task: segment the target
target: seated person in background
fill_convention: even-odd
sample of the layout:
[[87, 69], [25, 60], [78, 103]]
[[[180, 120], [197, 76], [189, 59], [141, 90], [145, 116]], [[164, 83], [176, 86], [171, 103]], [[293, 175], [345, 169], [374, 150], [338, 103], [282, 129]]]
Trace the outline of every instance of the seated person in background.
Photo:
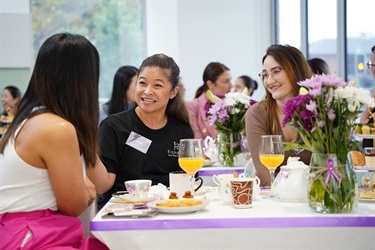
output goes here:
[[99, 124], [105, 118], [109, 115], [121, 112], [126, 110], [131, 109], [135, 106], [135, 86], [137, 77], [138, 69], [132, 66], [121, 66], [117, 71], [114, 77], [113, 84], [111, 99], [107, 102], [102, 105], [100, 109]]
[[145, 59], [140, 66], [136, 87], [135, 96], [137, 107], [130, 110], [109, 116], [101, 123], [99, 130], [101, 159], [113, 179], [113, 187], [97, 200], [100, 209], [111, 197], [112, 193], [125, 190], [124, 181], [138, 179], [151, 179], [153, 185], [161, 183], [169, 187], [169, 173], [173, 171], [181, 171], [178, 162], [179, 140], [185, 138], [193, 138], [194, 134], [190, 124], [187, 108], [179, 92], [178, 84], [180, 71], [178, 66], [172, 58], [162, 54], [156, 54]]
[[[83, 237], [82, 223], [77, 217], [95, 200], [96, 192], [104, 192], [109, 188], [107, 171], [97, 156], [98, 146], [97, 127], [99, 110], [91, 107], [98, 107], [99, 55], [95, 47], [83, 36], [64, 33], [51, 36], [41, 46], [27, 90], [20, 102], [18, 110], [0, 145], [0, 167], [1, 171], [0, 186], [0, 249], [108, 249], [101, 242]], [[85, 176], [85, 172], [90, 170], [96, 187]]]
[[235, 82], [234, 85], [234, 91], [237, 92], [242, 93], [242, 92], [246, 87], [248, 90], [248, 95], [251, 96], [252, 96], [254, 92], [258, 87], [258, 83], [250, 77], [246, 75], [241, 75], [243, 76], [238, 77]]
[[[261, 135], [282, 135], [283, 142], [290, 142], [300, 140], [299, 134], [291, 128], [281, 126], [284, 116], [282, 109], [285, 102], [298, 95], [300, 86], [296, 83], [311, 77], [311, 71], [302, 53], [297, 49], [288, 45], [272, 45], [267, 50], [266, 54], [262, 60], [263, 70], [259, 75], [266, 90], [266, 95], [265, 99], [251, 106], [245, 114], [246, 130], [246, 135], [250, 150], [257, 174], [261, 181], [261, 186], [270, 186], [271, 182], [269, 170], [259, 161], [259, 145]], [[294, 150], [292, 151], [286, 151], [284, 161], [281, 165], [286, 165], [289, 156], [298, 157], [306, 164], [310, 165], [311, 152], [304, 150]]]
[[310, 67], [313, 74], [313, 75], [317, 75], [326, 74], [326, 75], [330, 73], [330, 70], [328, 65], [323, 59], [319, 58], [314, 58], [307, 60], [307, 61]]
[[181, 77], [179, 77], [179, 84], [178, 82], [179, 91], [182, 97], [183, 100], [185, 97], [186, 88], [185, 88]]
[[209, 90], [215, 95], [219, 95], [223, 96], [231, 91], [232, 85], [231, 81], [232, 77], [229, 68], [223, 64], [218, 62], [210, 62], [206, 67], [203, 74], [203, 85], [196, 90], [195, 99], [187, 103], [189, 112], [190, 120], [192, 124], [195, 134], [195, 138], [204, 139], [208, 136], [215, 138], [218, 132], [216, 130], [215, 125], [211, 125], [208, 121], [207, 112], [206, 107], [210, 102], [206, 95], [206, 91]]
[[[370, 123], [374, 124], [374, 119], [373, 115], [370, 114], [370, 112], [375, 115], [375, 108], [374, 108], [371, 110], [368, 109], [368, 107], [365, 107], [364, 111], [361, 116], [360, 121], [362, 124], [366, 124]], [[375, 47], [374, 45], [371, 49], [372, 55], [371, 62], [370, 60], [367, 64], [368, 67], [371, 71], [373, 77], [375, 80]], [[364, 139], [362, 143], [362, 146], [365, 147], [374, 147], [375, 142], [371, 139]], [[375, 99], [375, 88], [373, 88], [371, 93], [372, 97], [374, 97]]]
[[14, 117], [15, 113], [16, 113], [19, 102], [22, 96], [21, 92], [17, 87], [13, 86], [8, 86], [3, 89], [1, 101], [4, 109], [3, 113], [1, 115], [5, 116]]
[[[370, 124], [370, 126], [374, 126], [374, 122], [375, 108], [371, 108], [365, 107], [365, 108], [360, 118], [360, 123], [365, 124]], [[363, 139], [362, 144], [363, 148], [368, 147], [374, 147], [374, 140], [372, 139]], [[375, 99], [375, 88], [373, 88], [371, 92], [372, 97], [374, 97]]]

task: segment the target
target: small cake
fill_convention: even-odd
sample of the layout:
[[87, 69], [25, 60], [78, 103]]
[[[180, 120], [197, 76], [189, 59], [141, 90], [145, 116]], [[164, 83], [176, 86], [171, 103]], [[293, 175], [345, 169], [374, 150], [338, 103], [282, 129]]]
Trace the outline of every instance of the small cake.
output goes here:
[[194, 197], [191, 193], [191, 191], [185, 191], [185, 192], [181, 200], [182, 200], [182, 203], [187, 204], [192, 204], [190, 203], [194, 202]]
[[194, 197], [191, 193], [191, 191], [185, 191], [184, 196], [183, 194], [183, 198], [190, 199], [194, 198]]
[[181, 201], [178, 197], [176, 192], [171, 192], [168, 198], [168, 203], [171, 203], [176, 204], [181, 203]]

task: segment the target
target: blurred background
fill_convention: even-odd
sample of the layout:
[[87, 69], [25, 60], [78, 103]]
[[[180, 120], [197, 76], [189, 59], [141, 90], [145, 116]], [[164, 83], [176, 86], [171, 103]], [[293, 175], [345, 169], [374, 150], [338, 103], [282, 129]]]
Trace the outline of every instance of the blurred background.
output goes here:
[[186, 89], [185, 100], [192, 100], [196, 90], [203, 82], [202, 77], [204, 69], [209, 62], [219, 61], [231, 68], [232, 82], [240, 75], [248, 75], [258, 81], [259, 87], [252, 97], [260, 101], [264, 96], [264, 89], [257, 75], [262, 69], [261, 60], [268, 46], [275, 43], [288, 44], [299, 48], [307, 58], [320, 57], [328, 63], [331, 71], [348, 81], [356, 78], [358, 87], [369, 89], [375, 86], [375, 82], [366, 64], [371, 58], [371, 47], [375, 45], [375, 28], [374, 19], [375, 1], [371, 0], [207, 0], [203, 1], [187, 0], [94, 0], [82, 1], [60, 0], [52, 1], [30, 0], [0, 0], [0, 88], [10, 85], [18, 86], [24, 92], [28, 83], [37, 51], [46, 38], [55, 33], [67, 31], [84, 35], [94, 43], [101, 56], [100, 101], [108, 100], [111, 93], [113, 77], [117, 69], [123, 65], [132, 65], [138, 67], [144, 58], [154, 53], [164, 53], [173, 57], [181, 68], [181, 77]]

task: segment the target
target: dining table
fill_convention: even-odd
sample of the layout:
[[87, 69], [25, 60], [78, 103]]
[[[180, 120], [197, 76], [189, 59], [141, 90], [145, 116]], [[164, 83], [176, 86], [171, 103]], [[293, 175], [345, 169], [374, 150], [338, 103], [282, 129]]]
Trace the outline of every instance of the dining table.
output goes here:
[[[309, 206], [307, 202], [294, 203], [282, 201], [278, 199], [266, 199], [264, 191], [260, 196], [253, 199], [251, 208], [243, 209], [234, 208], [233, 205], [224, 204], [218, 197], [212, 196], [208, 199], [207, 193], [202, 192], [194, 198], [203, 200], [205, 205], [201, 209], [185, 211], [172, 210], [164, 211], [156, 209], [156, 211], [146, 207], [142, 213], [147, 214], [147, 217], [137, 216], [128, 216], [124, 214], [108, 214], [108, 208], [115, 203], [116, 198], [112, 198], [96, 215], [90, 222], [91, 233], [111, 249], [357, 249], [375, 249], [375, 200], [360, 200], [356, 201], [354, 210], [349, 213], [327, 214], [314, 212]], [[205, 189], [209, 192], [215, 192], [215, 189]], [[146, 213], [150, 211], [155, 213]]]

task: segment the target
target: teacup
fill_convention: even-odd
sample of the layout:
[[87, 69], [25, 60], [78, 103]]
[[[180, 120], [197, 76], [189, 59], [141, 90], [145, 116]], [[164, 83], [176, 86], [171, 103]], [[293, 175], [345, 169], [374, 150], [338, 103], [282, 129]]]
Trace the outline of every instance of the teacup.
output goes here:
[[137, 198], [146, 198], [149, 190], [153, 181], [145, 179], [140, 179], [138, 180], [133, 180], [125, 181], [125, 185], [126, 189], [132, 197]]
[[233, 204], [234, 208], [251, 208], [252, 206], [253, 194], [253, 189], [255, 182], [256, 182], [254, 178], [233, 178], [229, 181], [231, 181], [231, 189], [233, 197]]
[[364, 150], [365, 158], [365, 162], [367, 167], [375, 167], [375, 148], [371, 147], [365, 147]]
[[233, 198], [231, 190], [231, 179], [233, 179], [233, 174], [222, 174], [216, 175], [214, 174], [212, 178], [213, 178], [213, 182], [219, 186], [219, 191], [218, 189], [219, 195], [219, 196], [224, 203], [225, 204], [229, 204], [227, 205], [233, 204]]
[[[203, 184], [203, 179], [200, 177], [196, 177], [196, 178], [189, 176], [186, 172], [182, 171], [176, 171], [169, 173], [170, 191], [176, 192], [177, 196], [181, 198], [184, 194], [187, 191], [191, 191], [192, 195], [195, 192], [199, 190], [199, 189]], [[193, 187], [192, 182], [194, 181], [194, 183], [199, 181], [199, 184], [192, 191]], [[194, 178], [194, 180], [191, 179]]]

